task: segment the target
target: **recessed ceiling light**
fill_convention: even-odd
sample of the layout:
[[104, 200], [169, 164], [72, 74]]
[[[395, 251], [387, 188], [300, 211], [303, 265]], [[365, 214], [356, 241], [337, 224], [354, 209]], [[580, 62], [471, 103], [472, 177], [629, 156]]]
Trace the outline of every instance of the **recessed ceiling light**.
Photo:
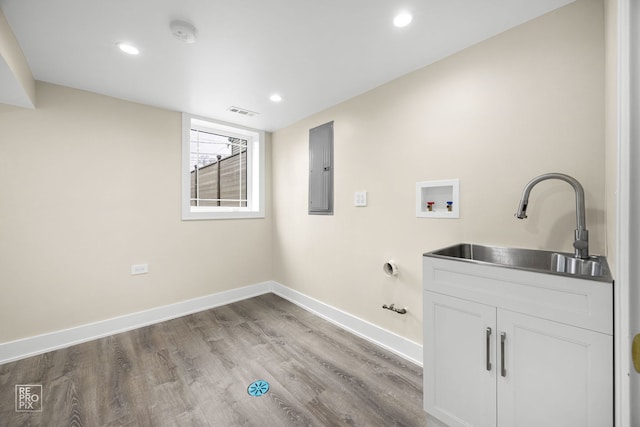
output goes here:
[[118, 42], [117, 45], [120, 50], [128, 54], [133, 55], [137, 55], [140, 53], [138, 48], [128, 43], [122, 42]]
[[274, 94], [270, 96], [270, 100], [273, 102], [281, 102], [282, 100], [282, 96], [278, 94]]
[[397, 27], [404, 27], [410, 24], [412, 20], [412, 16], [410, 13], [406, 12], [402, 12], [395, 16], [393, 23]]

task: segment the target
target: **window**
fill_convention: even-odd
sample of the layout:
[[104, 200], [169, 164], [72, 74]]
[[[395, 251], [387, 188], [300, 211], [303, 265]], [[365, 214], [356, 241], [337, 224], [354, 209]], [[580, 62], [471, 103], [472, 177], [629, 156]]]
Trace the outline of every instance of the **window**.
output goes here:
[[182, 219], [264, 218], [264, 154], [265, 136], [264, 132], [189, 115], [183, 113], [182, 172]]

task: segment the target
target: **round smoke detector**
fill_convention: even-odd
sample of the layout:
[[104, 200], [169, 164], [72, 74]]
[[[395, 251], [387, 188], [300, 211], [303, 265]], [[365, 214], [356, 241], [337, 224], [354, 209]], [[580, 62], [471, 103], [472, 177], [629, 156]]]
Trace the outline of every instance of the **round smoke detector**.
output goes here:
[[171, 31], [175, 38], [185, 43], [194, 43], [196, 39], [197, 35], [197, 29], [191, 24], [187, 22], [179, 20], [173, 20], [170, 24]]

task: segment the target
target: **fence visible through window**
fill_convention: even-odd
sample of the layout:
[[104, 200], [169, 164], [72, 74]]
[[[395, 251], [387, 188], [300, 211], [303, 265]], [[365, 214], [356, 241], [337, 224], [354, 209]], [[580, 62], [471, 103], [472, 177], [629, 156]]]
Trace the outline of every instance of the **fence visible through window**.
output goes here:
[[191, 129], [190, 134], [190, 206], [212, 206], [247, 207], [247, 140], [195, 129]]

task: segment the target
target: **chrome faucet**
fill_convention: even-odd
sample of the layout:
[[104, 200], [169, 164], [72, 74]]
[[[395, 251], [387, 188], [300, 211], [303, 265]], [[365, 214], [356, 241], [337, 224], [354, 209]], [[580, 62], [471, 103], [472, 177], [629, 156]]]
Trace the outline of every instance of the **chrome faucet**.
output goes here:
[[588, 230], [586, 229], [585, 208], [585, 200], [583, 187], [577, 180], [570, 176], [558, 173], [548, 173], [539, 176], [530, 181], [525, 187], [522, 196], [518, 209], [515, 215], [518, 219], [523, 219], [527, 218], [526, 212], [528, 204], [529, 195], [533, 187], [540, 182], [549, 179], [556, 179], [564, 181], [570, 184], [575, 191], [576, 197], [576, 217], [577, 227], [575, 231], [575, 239], [573, 245], [575, 249], [574, 254], [575, 258], [585, 259], [589, 258], [588, 241]]

